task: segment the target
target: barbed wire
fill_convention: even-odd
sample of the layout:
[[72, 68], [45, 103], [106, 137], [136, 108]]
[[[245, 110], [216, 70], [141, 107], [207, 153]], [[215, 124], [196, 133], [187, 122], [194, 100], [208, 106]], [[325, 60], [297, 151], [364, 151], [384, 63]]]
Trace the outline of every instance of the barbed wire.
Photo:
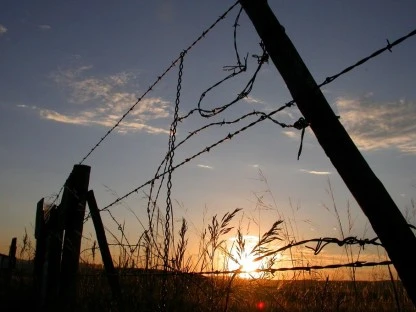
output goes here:
[[[366, 57], [357, 62], [353, 65], [347, 67], [339, 73], [332, 76], [326, 78], [322, 83], [318, 85], [318, 89], [319, 88], [332, 82], [336, 79], [345, 74], [349, 72], [353, 69], [364, 64], [364, 63], [386, 51], [391, 51], [392, 47], [396, 46], [407, 39], [416, 34], [416, 29], [408, 34], [396, 40], [392, 43], [388, 43], [386, 47], [378, 50]], [[153, 179], [148, 181], [124, 195], [102, 209], [103, 210], [107, 209], [128, 197], [142, 188], [148, 185], [166, 174], [166, 170], [163, 173], [156, 175]], [[295, 98], [278, 109], [268, 114], [265, 114], [264, 117], [260, 117], [254, 124], [252, 123], [246, 127], [244, 127], [234, 133], [231, 137], [251, 127], [257, 123], [266, 119], [267, 119], [279, 111], [296, 103]], [[214, 147], [220, 144], [225, 141], [229, 136], [207, 147], [203, 150], [179, 164], [174, 167], [175, 169], [195, 158]], [[307, 122], [303, 124], [301, 129], [304, 129], [307, 124]], [[298, 153], [299, 158], [300, 153]]]
[[[172, 167], [172, 171], [175, 170], [188, 162], [204, 153], [209, 152], [211, 149], [253, 126], [259, 122], [268, 119], [283, 127], [288, 126], [271, 118], [273, 115], [287, 107], [293, 106], [297, 101], [293, 99], [282, 106], [278, 109], [267, 114], [262, 112], [255, 112], [247, 114], [231, 122], [225, 122], [213, 123], [202, 127], [192, 132], [187, 138], [188, 139], [193, 135], [213, 125], [220, 125], [236, 123], [249, 116], [261, 114], [261, 117], [257, 120], [249, 124], [230, 134], [224, 138], [206, 147], [202, 150], [178, 164]], [[391, 43], [387, 39], [387, 46], [376, 51], [352, 65], [345, 68], [345, 69], [334, 75], [326, 78], [318, 87], [319, 88], [332, 82], [341, 76], [362, 65], [371, 59], [386, 51], [390, 51], [395, 46], [401, 43], [412, 36], [416, 35], [416, 29], [405, 35]], [[102, 211], [107, 210], [111, 207], [135, 193], [144, 187], [154, 182], [168, 173], [165, 169], [162, 173], [156, 174], [154, 178], [146, 182], [120, 197], [100, 210]], [[307, 125], [306, 120], [303, 125], [295, 124], [291, 126], [303, 131]], [[191, 47], [197, 42], [205, 36], [206, 32], [203, 33], [191, 46]], [[236, 4], [234, 4], [231, 8], [218, 19], [217, 22], [223, 18]], [[302, 148], [302, 141], [298, 154], [298, 158]], [[184, 143], [182, 142], [175, 147], [176, 148]], [[175, 64], [179, 59], [179, 57], [175, 62]], [[173, 63], [170, 68], [175, 65]]]
[[305, 271], [309, 272], [313, 270], [334, 269], [338, 268], [351, 267], [358, 268], [363, 267], [382, 266], [386, 266], [394, 264], [390, 261], [385, 260], [387, 261], [373, 262], [359, 261], [342, 264], [319, 265], [303, 266], [285, 267], [277, 268], [257, 269], [249, 271], [238, 270], [228, 270], [222, 271], [218, 270], [210, 271], [195, 272], [192, 274], [205, 275], [209, 275], [232, 274], [242, 274], [265, 273], [269, 273], [273, 274], [277, 272], [288, 271]]
[[[152, 269], [148, 270], [139, 268], [135, 269], [129, 268], [125, 268], [126, 272], [120, 271], [118, 276], [133, 276], [150, 275], [154, 276], [161, 275], [175, 275], [179, 274], [196, 275], [230, 275], [262, 273], [269, 273], [273, 274], [277, 272], [292, 271], [304, 271], [309, 272], [313, 270], [320, 270], [344, 268], [351, 268], [349, 267], [357, 268], [381, 266], [388, 266], [393, 265], [392, 261], [387, 260], [383, 261], [375, 262], [362, 261], [358, 261], [340, 264], [318, 265], [296, 266], [290, 267], [270, 268], [249, 270], [251, 271], [237, 269], [233, 270], [217, 270], [209, 271], [187, 272], [177, 271], [179, 270], [171, 271], [167, 271]], [[96, 276], [100, 274], [84, 274], [80, 273], [79, 276]], [[139, 272], [135, 272], [136, 269]]]
[[247, 58], [245, 58], [245, 66], [238, 66], [238, 71], [234, 72], [210, 87], [202, 93], [199, 100], [196, 108], [191, 110], [185, 115], [178, 120], [181, 121], [187, 118], [195, 112], [199, 112], [200, 116], [208, 118], [218, 115], [231, 106], [248, 96], [252, 90], [253, 86], [258, 74], [264, 63], [267, 63], [269, 57], [262, 42], [260, 44], [262, 51], [262, 56], [255, 55], [251, 55], [258, 59], [258, 66], [254, 73], [242, 91], [238, 94], [236, 98], [230, 102], [226, 104], [209, 110], [201, 108], [201, 104], [207, 93], [211, 91], [218, 86], [229, 79], [247, 70]]
[[220, 16], [212, 25], [202, 32], [202, 34], [195, 40], [172, 62], [170, 66], [166, 68], [164, 72], [159, 76], [157, 78], [151, 85], [137, 100], [123, 115], [106, 133], [91, 149], [82, 159], [78, 164], [82, 164], [93, 152], [108, 136], [114, 129], [118, 127], [125, 118], [149, 92], [153, 90], [153, 89], [172, 68], [175, 67], [178, 62], [182, 57], [182, 56], [186, 54], [201, 40], [222, 20], [223, 20], [234, 7], [238, 5], [239, 1], [236, 2]]
[[[208, 152], [213, 148], [228, 140], [232, 139], [233, 137], [250, 128], [260, 122], [269, 118], [278, 112], [290, 106], [294, 105], [294, 101], [292, 100], [279, 108], [267, 114], [265, 113], [261, 113], [261, 116], [255, 121], [229, 134], [225, 137], [214, 143], [206, 147], [202, 150], [172, 167], [172, 171], [173, 171], [201, 155]], [[149, 180], [126, 194], [118, 198], [114, 201], [100, 210], [103, 211], [108, 209], [133, 194], [137, 192], [144, 187], [152, 183], [162, 177], [168, 173], [168, 171], [164, 171], [164, 172], [157, 175], [153, 179]], [[226, 124], [226, 122], [223, 123]]]
[[[185, 273], [201, 275], [237, 274], [269, 273], [273, 274], [280, 271], [306, 271], [326, 269], [331, 269], [347, 267], [351, 267], [355, 268], [385, 265], [389, 265], [394, 264], [388, 260], [379, 262], [358, 261], [341, 264], [317, 265], [298, 266], [274, 268], [270, 267], [266, 268], [260, 268], [248, 271], [240, 269], [230, 270], [218, 270], [190, 272], [183, 272], [173, 267], [169, 266], [170, 272], [164, 269], [150, 272], [132, 272], [131, 275], [140, 275], [144, 273], [152, 274], [156, 275], [161, 274]], [[277, 253], [281, 253], [287, 250], [304, 244], [306, 248], [314, 250], [314, 255], [318, 255], [323, 249], [325, 247], [330, 244], [340, 247], [347, 245], [358, 245], [364, 249], [367, 245], [376, 246], [384, 246], [378, 241], [378, 237], [370, 239], [361, 239], [351, 236], [341, 240], [336, 238], [331, 237], [315, 238], [304, 240], [297, 242], [291, 242], [275, 250], [264, 252], [258, 257], [252, 260], [254, 263], [271, 256]], [[119, 244], [110, 244], [108, 245], [132, 249], [132, 247], [137, 247], [137, 245], [117, 243]], [[316, 247], [307, 246], [308, 243], [316, 243]], [[130, 268], [133, 270], [144, 270], [140, 268]], [[90, 250], [100, 248], [95, 246]], [[238, 259], [233, 261], [238, 262]]]
[[263, 253], [254, 259], [253, 260], [254, 262], [259, 261], [265, 258], [276, 254], [300, 245], [305, 245], [309, 243], [316, 243], [316, 247], [305, 246], [305, 247], [314, 251], [314, 255], [318, 255], [324, 248], [330, 244], [334, 244], [340, 246], [351, 245], [358, 245], [363, 248], [367, 245], [379, 246], [383, 246], [382, 243], [378, 242], [378, 237], [371, 239], [359, 239], [356, 237], [351, 236], [345, 238], [341, 240], [334, 238], [329, 237], [309, 239], [296, 242], [292, 242], [275, 250], [268, 251]]
[[[182, 53], [186, 54], [200, 41], [222, 20], [240, 3], [237, 1], [231, 6], [221, 15], [207, 28], [203, 31], [201, 35], [196, 39], [185, 49], [180, 54], [177, 58], [172, 61], [171, 65], [166, 68], [162, 73], [150, 86], [137, 100], [122, 116], [98, 141], [81, 160], [78, 164], [83, 164], [86, 159], [93, 153], [110, 134], [112, 132], [120, 125], [123, 120], [127, 117], [149, 92], [151, 92], [156, 85], [163, 79], [172, 68], [176, 66], [177, 62], [180, 60]], [[63, 185], [58, 192], [52, 204], [54, 204], [58, 199], [64, 188]]]
[[[233, 26], [234, 30], [234, 51], [236, 55], [236, 61], [237, 65], [227, 66], [223, 66], [223, 70], [234, 72], [232, 73], [210, 87], [201, 94], [198, 104], [198, 108], [192, 110], [183, 116], [178, 118], [178, 121], [182, 121], [191, 115], [196, 111], [199, 111], [201, 116], [208, 118], [220, 113], [228, 107], [239, 101], [250, 93], [257, 75], [263, 63], [267, 61], [268, 57], [263, 45], [261, 44], [263, 52], [261, 59], [256, 55], [252, 56], [258, 58], [258, 67], [242, 92], [240, 92], [237, 98], [229, 104], [210, 110], [202, 110], [200, 107], [201, 102], [207, 93], [226, 81], [234, 77], [247, 70], [247, 57], [244, 58], [244, 65], [242, 64], [238, 49], [237, 40], [237, 27], [239, 26], [238, 22], [243, 9], [244, 8], [240, 8]], [[148, 198], [147, 211], [149, 226], [151, 233], [153, 232], [152, 225], [157, 202], [161, 191], [165, 176], [163, 176], [159, 184], [154, 200], [153, 198], [154, 182], [151, 183]], [[163, 165], [164, 165], [164, 171], [166, 171], [170, 154], [178, 147], [186, 141], [185, 139], [176, 146], [169, 149], [166, 155], [156, 170], [155, 176], [158, 175]], [[187, 139], [199, 132], [207, 128], [208, 127], [203, 127], [198, 131], [194, 131]], [[209, 127], [214, 125], [212, 123]]]
[[[237, 27], [239, 26], [238, 22], [242, 12], [243, 8], [241, 7], [236, 17], [233, 27], [234, 28], [233, 35], [233, 39], [234, 51], [236, 55], [236, 65], [229, 65], [223, 66], [223, 70], [228, 71], [232, 71], [232, 73], [227, 76], [214, 84], [207, 89], [202, 93], [200, 97], [196, 108], [191, 110], [186, 114], [184, 116], [180, 117], [179, 121], [182, 121], [187, 118], [195, 112], [198, 111], [201, 116], [207, 118], [212, 117], [220, 113], [230, 106], [242, 99], [244, 94], [248, 94], [250, 92], [256, 78], [257, 74], [264, 62], [259, 62], [259, 66], [250, 80], [246, 86], [243, 91], [238, 94], [237, 98], [232, 101], [228, 104], [209, 110], [201, 109], [201, 101], [205, 98], [206, 94], [225, 82], [230, 79], [246, 71], [247, 69], [248, 53], [244, 60], [244, 66], [241, 60], [240, 55], [238, 50], [237, 39]], [[264, 46], [261, 45], [263, 51], [263, 55], [266, 54], [265, 51]], [[266, 62], [266, 55], [265, 60]]]
[[385, 40], [387, 40], [387, 44], [385, 47], [378, 50], [374, 52], [370, 55], [360, 60], [354, 64], [346, 68], [337, 74], [326, 78], [325, 81], [318, 85], [319, 88], [330, 83], [339, 77], [362, 65], [368, 61], [387, 51], [392, 52], [392, 48], [397, 45], [401, 43], [407, 39], [415, 35], [416, 35], [416, 29], [390, 43], [388, 39]]

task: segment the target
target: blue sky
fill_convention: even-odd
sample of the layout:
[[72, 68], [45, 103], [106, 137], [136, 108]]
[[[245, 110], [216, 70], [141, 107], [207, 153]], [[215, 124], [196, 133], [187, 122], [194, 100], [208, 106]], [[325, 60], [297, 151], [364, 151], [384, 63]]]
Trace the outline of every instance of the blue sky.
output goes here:
[[[179, 55], [234, 2], [230, 1], [54, 1], [4, 0], [0, 5], [0, 250], [5, 253], [12, 236], [21, 237], [25, 228], [32, 234], [36, 203], [39, 199], [58, 192], [71, 170]], [[173, 192], [175, 219], [185, 215], [191, 224], [192, 234], [202, 230], [203, 216], [221, 215], [238, 207], [244, 208], [245, 217], [257, 220], [256, 197], [262, 195], [273, 208], [261, 212], [261, 228], [265, 229], [282, 214], [297, 220], [300, 238], [340, 235], [336, 219], [325, 207], [332, 203], [326, 189], [330, 180], [342, 218], [346, 222], [348, 201], [355, 224], [351, 233], [362, 237], [367, 221], [311, 132], [307, 130], [301, 157], [297, 161], [300, 133], [279, 127], [271, 122], [264, 121], [179, 168], [173, 175]], [[416, 62], [416, 38], [412, 37], [393, 49], [393, 53], [385, 53], [323, 88], [324, 94], [372, 168], [403, 212], [410, 208], [416, 185], [416, 90], [414, 86]], [[388, 38], [391, 42], [415, 29], [416, 1], [276, 1], [268, 2], [318, 83], [385, 45]], [[178, 68], [174, 67], [84, 163], [92, 167], [90, 187], [95, 192], [99, 206], [103, 207], [152, 178], [168, 147], [168, 135], [174, 109]], [[221, 67], [236, 64], [233, 42], [233, 24], [238, 11], [238, 6], [188, 53], [184, 60], [180, 108], [181, 115], [196, 107], [201, 93], [228, 74]], [[254, 110], [268, 112], [292, 99], [276, 68], [271, 63], [263, 65], [250, 96], [210, 120], [194, 114], [179, 124], [177, 136], [179, 142], [190, 132], [215, 121], [232, 120]], [[247, 17], [243, 12], [237, 30], [237, 44], [241, 57], [248, 55], [248, 71], [208, 93], [202, 104], [203, 108], [213, 108], [228, 103], [241, 92], [258, 64], [251, 54], [260, 54], [259, 39]], [[255, 119], [251, 119], [232, 126], [213, 127], [186, 142], [175, 154], [175, 163], [181, 162]], [[144, 218], [146, 203], [143, 192], [110, 209], [120, 221], [125, 219], [129, 235], [134, 236], [142, 230], [129, 210]], [[280, 121], [292, 123], [300, 117], [294, 106], [275, 116]], [[87, 223], [85, 233], [93, 233], [91, 225]], [[107, 226], [111, 229], [111, 221], [103, 214]], [[267, 178], [268, 185], [261, 181], [261, 173]], [[252, 225], [254, 235], [258, 230]]]

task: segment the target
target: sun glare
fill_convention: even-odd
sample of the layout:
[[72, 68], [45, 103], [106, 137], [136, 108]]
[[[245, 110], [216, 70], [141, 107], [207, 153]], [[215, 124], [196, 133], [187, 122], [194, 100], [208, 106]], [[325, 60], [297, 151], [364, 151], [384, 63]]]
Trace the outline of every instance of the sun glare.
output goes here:
[[228, 270], [239, 270], [246, 272], [239, 274], [239, 277], [248, 278], [257, 278], [261, 276], [262, 272], [256, 272], [257, 269], [261, 269], [264, 261], [254, 261], [257, 256], [249, 252], [251, 252], [258, 242], [258, 237], [254, 236], [247, 235], [242, 237], [245, 243], [244, 248], [239, 254], [236, 244], [236, 238], [229, 239], [230, 243], [231, 241], [230, 254], [231, 256], [228, 262]]

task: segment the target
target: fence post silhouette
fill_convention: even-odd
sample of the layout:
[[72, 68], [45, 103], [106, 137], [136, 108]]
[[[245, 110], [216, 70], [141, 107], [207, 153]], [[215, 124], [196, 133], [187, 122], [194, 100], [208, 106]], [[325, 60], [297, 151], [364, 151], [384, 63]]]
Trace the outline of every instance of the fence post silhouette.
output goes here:
[[36, 249], [35, 253], [33, 273], [33, 283], [36, 300], [35, 305], [38, 310], [53, 311], [56, 307], [56, 302], [58, 294], [60, 267], [62, 248], [63, 228], [59, 226], [58, 220], [60, 211], [56, 204], [49, 208], [47, 217], [44, 208], [44, 199], [42, 198], [37, 204], [35, 228]]
[[114, 267], [107, 241], [105, 233], [104, 228], [94, 194], [93, 190], [90, 190], [87, 195], [87, 200], [92, 219], [96, 233], [96, 235], [100, 250], [105, 269], [107, 274], [108, 281], [114, 298], [117, 302], [120, 312], [124, 311], [121, 292], [117, 270]]
[[60, 224], [61, 212], [61, 207], [55, 205], [49, 209], [49, 218], [46, 223], [47, 240], [46, 247], [46, 254], [45, 256], [46, 260], [43, 269], [41, 301], [41, 306], [45, 307], [47, 311], [52, 311], [57, 309], [60, 280], [63, 234], [63, 228]]
[[35, 231], [36, 247], [34, 260], [33, 277], [33, 283], [36, 296], [39, 298], [41, 292], [42, 286], [42, 272], [46, 254], [46, 232], [43, 205], [44, 207], [44, 197], [37, 204], [36, 216], [35, 225]]
[[5, 275], [5, 284], [8, 288], [10, 284], [12, 279], [14, 269], [16, 268], [16, 258], [17, 242], [17, 238], [16, 237], [12, 238], [11, 243], [9, 248], [8, 261], [6, 270]]
[[88, 189], [91, 166], [81, 165], [74, 165], [73, 169], [68, 179], [65, 184], [60, 209], [59, 228], [63, 225], [65, 231], [63, 245], [61, 266], [59, 292], [59, 296], [65, 309], [73, 310], [76, 298], [76, 291], [77, 275], [79, 264], [79, 259], [81, 244], [83, 225], [85, 215], [86, 201], [86, 197]]
[[320, 144], [369, 220], [395, 267], [412, 303], [416, 306], [416, 266], [413, 258], [409, 256], [409, 250], [416, 248], [416, 238], [400, 211], [381, 182], [373, 172], [334, 113], [285, 31], [268, 5], [267, 0], [240, 0], [240, 3], [251, 20], [274, 64], [282, 76], [298, 107], [316, 136]]

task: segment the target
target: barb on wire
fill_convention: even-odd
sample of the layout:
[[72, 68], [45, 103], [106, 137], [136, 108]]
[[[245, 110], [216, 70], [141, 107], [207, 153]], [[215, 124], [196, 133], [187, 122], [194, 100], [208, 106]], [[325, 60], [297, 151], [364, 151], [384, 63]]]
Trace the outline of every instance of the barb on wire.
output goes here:
[[387, 38], [387, 45], [383, 48], [380, 49], [374, 52], [370, 55], [360, 60], [354, 64], [346, 68], [337, 74], [326, 78], [325, 81], [318, 85], [319, 88], [330, 83], [339, 77], [349, 72], [355, 68], [360, 66], [370, 60], [387, 51], [392, 52], [392, 48], [397, 45], [401, 43], [407, 39], [415, 35], [416, 35], [416, 29], [407, 34], [407, 35], [401, 37], [394, 41], [391, 44]]

